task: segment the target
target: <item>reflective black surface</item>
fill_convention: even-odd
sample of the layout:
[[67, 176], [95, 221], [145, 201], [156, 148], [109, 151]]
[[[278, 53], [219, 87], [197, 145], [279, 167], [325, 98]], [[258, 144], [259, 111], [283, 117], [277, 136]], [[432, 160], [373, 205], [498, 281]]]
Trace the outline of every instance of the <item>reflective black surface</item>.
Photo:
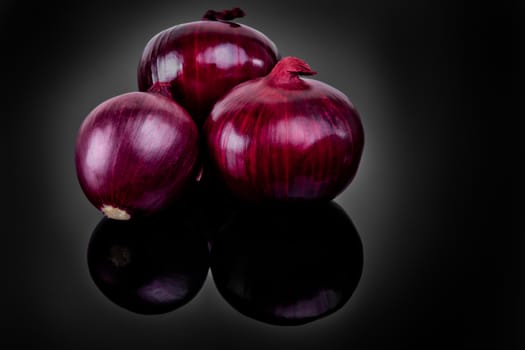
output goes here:
[[127, 221], [104, 219], [97, 225], [90, 239], [87, 255], [87, 261], [91, 277], [102, 293], [115, 303], [131, 311], [141, 314], [160, 314], [175, 310], [193, 299], [201, 288], [207, 276], [209, 265], [208, 242], [204, 237], [184, 226], [180, 218], [163, 216]]
[[307, 323], [331, 314], [339, 309], [348, 301], [357, 285], [362, 272], [363, 258], [362, 244], [354, 225], [343, 209], [333, 201], [325, 204], [267, 207], [249, 207], [236, 213], [231, 222], [218, 232], [211, 246], [211, 269], [215, 285], [227, 302], [244, 315], [270, 324], [281, 325], [297, 325]]
[[[200, 225], [194, 216], [198, 210], [176, 206], [156, 216], [125, 221], [102, 219], [92, 233], [87, 250], [87, 264], [92, 281], [109, 300], [127, 310], [140, 314], [162, 314], [175, 311], [196, 297], [203, 285], [211, 267], [214, 284], [223, 298], [235, 309], [248, 317], [274, 325], [298, 325], [308, 323], [332, 314], [344, 306], [353, 293], [361, 276], [363, 264], [363, 247], [358, 233], [350, 218], [341, 206], [334, 202], [286, 205], [241, 205], [238, 201], [234, 203], [222, 225], [213, 229]], [[210, 211], [201, 212], [201, 219], [217, 218], [204, 216]]]

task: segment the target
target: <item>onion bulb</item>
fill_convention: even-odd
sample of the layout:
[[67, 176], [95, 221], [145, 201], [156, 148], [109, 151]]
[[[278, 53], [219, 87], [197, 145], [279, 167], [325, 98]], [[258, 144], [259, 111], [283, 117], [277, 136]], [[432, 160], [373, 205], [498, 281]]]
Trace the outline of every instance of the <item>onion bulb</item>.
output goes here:
[[82, 189], [92, 204], [110, 218], [126, 220], [135, 215], [149, 215], [160, 211], [179, 198], [194, 175], [194, 170], [198, 155], [198, 128], [186, 111], [173, 101], [161, 95], [139, 92], [132, 92], [114, 97], [104, 102], [91, 111], [83, 122], [77, 138], [75, 156], [77, 175]]
[[204, 132], [211, 161], [231, 191], [240, 198], [252, 201], [282, 201], [331, 200], [348, 186], [356, 174], [364, 143], [364, 132], [358, 113], [346, 95], [328, 84], [316, 80], [301, 78], [301, 76], [316, 74], [304, 61], [294, 57], [285, 57], [277, 63], [269, 75], [243, 83], [235, 87], [215, 105], [204, 126]]
[[244, 12], [238, 8], [219, 12], [211, 10], [205, 13], [202, 20], [176, 25], [157, 34], [147, 43], [140, 60], [138, 68], [138, 85], [140, 91], [151, 91], [161, 93], [172, 98], [183, 106], [197, 122], [200, 126], [209, 113], [215, 102], [233, 87], [242, 82], [268, 74], [277, 61], [278, 55], [276, 45], [264, 34], [248, 26], [231, 21], [244, 16]]

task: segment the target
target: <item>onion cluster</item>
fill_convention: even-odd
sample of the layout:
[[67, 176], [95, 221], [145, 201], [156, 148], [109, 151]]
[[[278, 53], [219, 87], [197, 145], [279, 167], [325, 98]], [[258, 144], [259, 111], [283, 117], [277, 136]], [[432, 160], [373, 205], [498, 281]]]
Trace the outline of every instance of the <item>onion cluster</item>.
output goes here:
[[138, 90], [110, 98], [91, 110], [81, 125], [75, 148], [75, 162], [79, 183], [89, 201], [106, 215], [95, 229], [88, 246], [87, 261], [90, 274], [95, 284], [108, 299], [126, 309], [139, 314], [162, 314], [184, 306], [197, 295], [210, 271], [218, 291], [233, 308], [253, 319], [276, 325], [297, 325], [311, 322], [335, 312], [348, 301], [360, 279], [363, 262], [363, 250], [357, 231], [343, 209], [330, 201], [348, 186], [356, 174], [364, 145], [364, 133], [358, 113], [344, 93], [322, 82], [304, 77], [316, 74], [305, 61], [295, 57], [281, 58], [274, 43], [260, 31], [232, 21], [245, 15], [241, 9], [206, 12], [201, 20], [174, 26], [155, 35], [146, 45], [138, 65]]
[[92, 204], [110, 218], [123, 220], [153, 214], [163, 210], [178, 200], [204, 176], [224, 185], [235, 198], [251, 202], [330, 201], [347, 187], [356, 174], [363, 147], [364, 135], [358, 112], [342, 92], [322, 82], [300, 77], [315, 74], [305, 62], [295, 57], [281, 58], [274, 43], [262, 33], [248, 26], [232, 22], [236, 18], [244, 16], [244, 12], [236, 8], [231, 10], [206, 12], [202, 20], [174, 26], [157, 34], [147, 43], [138, 65], [138, 90], [108, 99], [90, 112], [82, 124], [77, 139], [75, 157], [78, 178], [82, 189]]

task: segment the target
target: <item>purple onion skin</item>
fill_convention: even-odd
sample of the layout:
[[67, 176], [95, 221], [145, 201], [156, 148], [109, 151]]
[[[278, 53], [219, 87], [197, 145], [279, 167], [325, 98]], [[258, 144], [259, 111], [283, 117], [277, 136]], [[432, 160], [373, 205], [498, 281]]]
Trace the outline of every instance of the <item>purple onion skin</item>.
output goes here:
[[[277, 61], [278, 53], [275, 44], [262, 33], [250, 27], [218, 19], [213, 14], [202, 20], [178, 25], [158, 33], [147, 43], [138, 66], [138, 85], [140, 91], [156, 91], [171, 97], [185, 108], [200, 126], [208, 115], [215, 102], [232, 88], [242, 82], [268, 74]], [[240, 15], [236, 13], [226, 18], [232, 19]]]
[[358, 284], [361, 277], [363, 264], [363, 247], [358, 233], [350, 218], [340, 206], [333, 202], [308, 203], [290, 205], [246, 206], [216, 236], [211, 245], [210, 266], [214, 282], [221, 295], [233, 308], [248, 317], [267, 323], [277, 325], [297, 325], [309, 323], [334, 313], [342, 308], [350, 299]]
[[203, 286], [209, 270], [209, 253], [207, 240], [183, 224], [183, 217], [172, 214], [168, 215], [157, 215], [125, 221], [102, 219], [93, 232], [87, 249], [87, 260], [90, 276], [101, 292], [114, 303], [130, 311], [141, 314], [163, 314], [181, 307], [194, 298]]
[[161, 95], [139, 92], [132, 92], [111, 98], [98, 106], [88, 114], [81, 127], [77, 138], [75, 158], [78, 180], [86, 196], [95, 207], [103, 211], [106, 215], [115, 219], [128, 219], [136, 215], [149, 215], [162, 210], [179, 198], [194, 175], [194, 169], [198, 156], [198, 128], [185, 110], [173, 101]]
[[342, 92], [322, 82], [310, 79], [302, 79], [297, 75], [309, 75], [316, 74], [302, 60], [291, 57], [281, 59], [268, 76], [243, 83], [233, 89], [215, 105], [204, 126], [204, 132], [211, 160], [231, 191], [241, 199], [252, 201], [282, 201], [327, 200], [333, 199], [348, 186], [356, 174], [364, 145], [364, 132], [358, 113], [349, 100]]

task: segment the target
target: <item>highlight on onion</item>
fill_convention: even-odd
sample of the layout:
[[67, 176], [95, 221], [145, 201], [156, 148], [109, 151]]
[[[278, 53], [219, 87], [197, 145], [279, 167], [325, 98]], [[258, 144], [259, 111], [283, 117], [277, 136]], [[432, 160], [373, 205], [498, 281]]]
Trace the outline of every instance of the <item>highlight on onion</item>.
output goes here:
[[161, 211], [179, 198], [195, 175], [194, 169], [198, 156], [198, 130], [193, 120], [183, 108], [173, 101], [161, 95], [139, 92], [132, 92], [114, 97], [102, 103], [90, 112], [82, 124], [76, 141], [75, 160], [78, 179], [85, 194], [92, 204], [110, 218], [115, 219], [126, 220], [136, 215], [149, 215]]
[[333, 202], [295, 204], [295, 206], [281, 205], [245, 207], [214, 239], [211, 247], [210, 266], [214, 282], [219, 292], [232, 307], [249, 318], [276, 325], [298, 325], [308, 323], [330, 315], [339, 310], [347, 303], [357, 286], [361, 276], [363, 264], [363, 248], [357, 231], [350, 218], [340, 206]]
[[172, 218], [155, 216], [124, 221], [111, 220], [107, 218], [102, 219], [93, 232], [88, 246], [87, 257], [88, 268], [93, 281], [102, 293], [112, 302], [130, 311], [141, 314], [160, 314], [170, 312], [183, 306], [195, 297], [202, 287], [207, 276], [209, 265], [208, 245], [205, 238], [182, 225], [180, 216], [174, 223]]
[[244, 16], [244, 12], [238, 8], [230, 10], [206, 12], [201, 20], [177, 25], [158, 33], [147, 43], [138, 65], [138, 85], [140, 91], [156, 92], [171, 97], [185, 108], [200, 126], [209, 113], [214, 103], [228, 91], [239, 83], [268, 74], [277, 61], [278, 55], [276, 46], [267, 36], [251, 27], [231, 21]]
[[243, 83], [235, 87], [215, 105], [203, 128], [211, 160], [230, 190], [241, 199], [253, 201], [282, 201], [327, 200], [333, 199], [348, 186], [356, 174], [364, 145], [364, 132], [358, 113], [348, 98], [340, 91], [322, 82], [300, 76], [316, 74], [305, 62], [295, 57], [285, 57], [278, 62], [269, 75]]

